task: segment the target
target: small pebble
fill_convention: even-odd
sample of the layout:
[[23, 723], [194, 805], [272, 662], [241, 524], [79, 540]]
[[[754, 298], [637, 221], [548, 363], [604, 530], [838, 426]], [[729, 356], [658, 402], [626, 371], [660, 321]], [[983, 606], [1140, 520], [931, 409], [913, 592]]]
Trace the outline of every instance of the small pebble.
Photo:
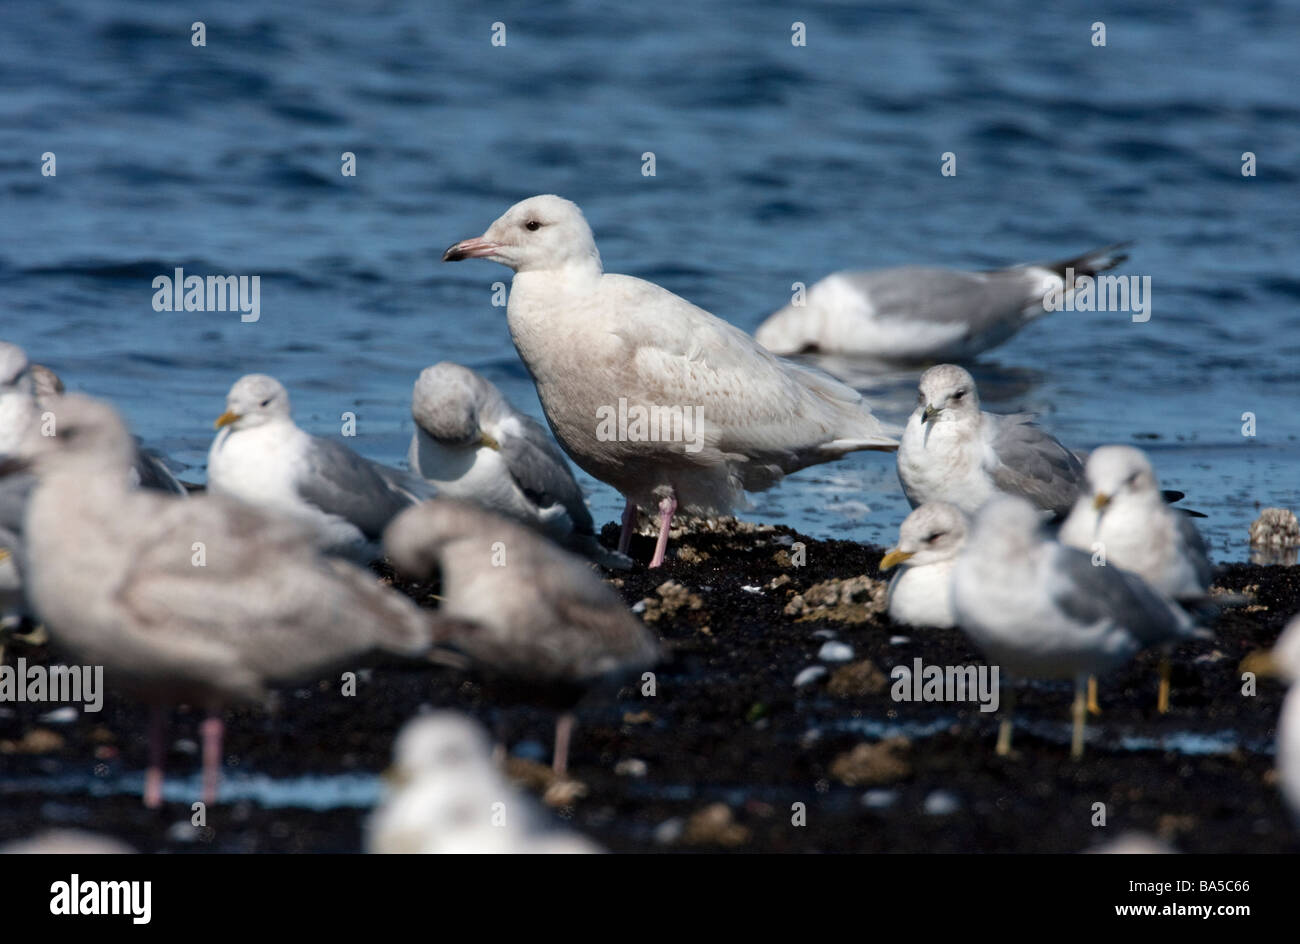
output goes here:
[[646, 776], [648, 772], [648, 766], [646, 762], [638, 758], [626, 758], [618, 762], [615, 766], [614, 771], [616, 775], [638, 778], [642, 778]]
[[817, 657], [821, 660], [827, 662], [846, 662], [852, 660], [854, 655], [854, 648], [846, 643], [835, 641], [828, 641], [820, 649]]
[[897, 791], [888, 789], [873, 789], [865, 792], [861, 798], [861, 804], [865, 807], [871, 809], [885, 809], [892, 806], [897, 800]]
[[891, 645], [898, 646], [910, 644], [911, 640], [910, 637], [898, 635], [890, 636], [889, 643]]
[[800, 671], [796, 676], [793, 683], [796, 688], [804, 687], [813, 683], [828, 675], [829, 671], [824, 665], [811, 665]]
[[654, 838], [657, 843], [664, 845], [670, 845], [679, 841], [685, 829], [685, 821], [679, 817], [674, 817], [663, 822], [654, 829]]
[[762, 588], [758, 586], [744, 585], [741, 588], [742, 591], [754, 594], [762, 594]]
[[960, 800], [952, 793], [946, 790], [934, 790], [924, 800], [924, 810], [926, 814], [936, 816], [946, 816], [956, 812], [961, 806]]
[[46, 713], [39, 716], [38, 720], [45, 723], [64, 724], [75, 722], [80, 715], [79, 710], [72, 706], [65, 706]]
[[166, 834], [169, 841], [188, 843], [198, 841], [200, 837], [200, 829], [192, 824], [190, 820], [180, 820], [169, 827]]

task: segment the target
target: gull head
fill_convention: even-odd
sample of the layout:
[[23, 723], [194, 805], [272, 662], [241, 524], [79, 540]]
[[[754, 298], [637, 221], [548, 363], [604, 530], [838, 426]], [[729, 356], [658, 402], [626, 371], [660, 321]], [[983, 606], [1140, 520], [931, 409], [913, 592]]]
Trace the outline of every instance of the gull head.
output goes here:
[[942, 364], [928, 369], [921, 376], [918, 387], [918, 409], [923, 410], [923, 422], [929, 423], [938, 420], [951, 420], [967, 416], [979, 416], [980, 402], [973, 377], [968, 371], [956, 365]]
[[496, 448], [496, 443], [480, 430], [479, 399], [480, 386], [475, 375], [465, 367], [449, 362], [441, 362], [422, 371], [413, 388], [411, 408], [413, 418], [420, 428], [439, 443], [451, 447], [466, 447], [484, 445]]
[[1293, 617], [1281, 633], [1271, 650], [1251, 652], [1241, 663], [1240, 670], [1244, 672], [1249, 671], [1262, 676], [1279, 678], [1290, 683], [1300, 682], [1300, 615]]
[[570, 201], [554, 195], [539, 195], [517, 203], [491, 225], [481, 237], [463, 240], [449, 247], [443, 255], [443, 262], [482, 257], [502, 264], [518, 272], [559, 270], [572, 266], [600, 268], [600, 259], [591, 230], [578, 206]]
[[967, 532], [967, 518], [956, 506], [942, 502], [924, 503], [911, 512], [900, 526], [898, 544], [885, 555], [879, 568], [886, 571], [896, 565], [919, 566], [937, 563], [955, 558], [965, 541]]
[[1027, 552], [1044, 540], [1043, 531], [1044, 521], [1042, 512], [1029, 502], [1019, 497], [1003, 494], [991, 498], [977, 511], [971, 526], [964, 552], [984, 557], [993, 556], [1007, 558]]
[[19, 346], [7, 342], [0, 342], [0, 397], [15, 392], [29, 397], [33, 390], [33, 383], [26, 354]]
[[1091, 452], [1085, 465], [1085, 474], [1095, 511], [1103, 511], [1117, 501], [1138, 500], [1163, 504], [1163, 500], [1152, 465], [1142, 451], [1131, 446], [1114, 445], [1101, 447]]
[[383, 544], [386, 555], [398, 572], [417, 579], [427, 578], [440, 568], [441, 557], [448, 545], [464, 537], [482, 536], [485, 548], [493, 542], [486, 533], [492, 522], [500, 520], [498, 516], [466, 503], [441, 498], [426, 501], [406, 509], [394, 518], [384, 531]]
[[69, 394], [48, 406], [40, 421], [29, 428], [10, 471], [28, 468], [41, 475], [50, 471], [71, 470], [87, 475], [99, 475], [105, 471], [120, 472], [123, 482], [135, 456], [134, 442], [125, 424], [114, 408], [104, 402], [78, 394]]
[[469, 767], [490, 763], [491, 747], [482, 729], [470, 719], [454, 712], [438, 711], [414, 718], [402, 728], [394, 744], [393, 763], [387, 776], [391, 781], [408, 782], [423, 774], [439, 774], [452, 777]]
[[252, 428], [276, 419], [287, 419], [290, 415], [290, 404], [288, 392], [281, 383], [274, 378], [263, 374], [250, 374], [242, 377], [234, 384], [227, 395], [225, 412], [214, 421], [214, 428], [219, 429], [229, 425], [237, 430]]

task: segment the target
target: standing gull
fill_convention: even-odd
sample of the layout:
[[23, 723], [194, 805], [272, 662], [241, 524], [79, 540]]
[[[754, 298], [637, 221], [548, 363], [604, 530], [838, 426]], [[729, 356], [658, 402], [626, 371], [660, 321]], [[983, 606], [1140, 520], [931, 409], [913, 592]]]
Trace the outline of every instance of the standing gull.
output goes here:
[[[1084, 489], [1059, 531], [1060, 542], [1090, 553], [1101, 550], [1107, 563], [1137, 574], [1154, 589], [1189, 609], [1203, 608], [1209, 599], [1207, 594], [1213, 571], [1204, 541], [1188, 515], [1167, 505], [1149, 460], [1139, 449], [1119, 445], [1099, 447], [1089, 455], [1085, 468]], [[1170, 664], [1167, 652], [1162, 655], [1157, 707], [1160, 714], [1169, 710]], [[1090, 707], [1096, 710], [1094, 691], [1090, 691]]]
[[507, 781], [492, 760], [492, 749], [485, 732], [475, 721], [447, 710], [416, 717], [404, 726], [395, 741], [393, 766], [384, 774], [389, 786], [386, 797], [367, 823], [367, 851], [380, 854], [514, 854], [595, 853], [601, 851], [585, 838], [547, 826], [544, 814], [535, 803]]
[[961, 367], [945, 363], [928, 369], [920, 378], [917, 408], [908, 419], [897, 458], [898, 476], [911, 506], [942, 500], [973, 516], [987, 500], [1000, 492], [1021, 497], [1043, 510], [1062, 517], [1069, 511], [1080, 491], [1084, 470], [1076, 455], [1032, 422], [1032, 414], [998, 415], [982, 411], [973, 376]]
[[[953, 603], [959, 625], [1006, 676], [1053, 679], [1074, 678], [1076, 689], [1073, 711], [1072, 757], [1083, 756], [1086, 679], [1123, 665], [1144, 648], [1207, 635], [1195, 628], [1187, 614], [1135, 575], [1116, 567], [1093, 566], [1090, 555], [1047, 538], [1040, 511], [1026, 501], [1011, 496], [1000, 496], [990, 501], [977, 516], [953, 574]], [[1009, 753], [1014, 689], [1008, 688], [1007, 712], [999, 733], [998, 754]]]
[[441, 496], [471, 501], [529, 525], [577, 551], [614, 566], [627, 566], [629, 562], [600, 546], [584, 497], [563, 455], [541, 424], [513, 408], [494, 385], [472, 370], [446, 361], [423, 370], [413, 387], [412, 414], [416, 425], [407, 454], [410, 469], [436, 486]]
[[656, 638], [593, 571], [587, 561], [559, 549], [528, 528], [471, 504], [442, 499], [423, 503], [399, 515], [385, 533], [383, 545], [398, 571], [424, 579], [436, 569], [441, 572], [443, 602], [438, 612], [448, 618], [435, 635], [435, 644], [466, 657], [468, 664], [508, 680], [545, 687], [566, 710], [557, 718], [553, 770], [562, 777], [566, 772], [569, 741], [574, 722], [571, 708], [586, 690], [602, 682], [619, 680], [654, 666], [661, 652]]
[[340, 443], [302, 431], [292, 420], [288, 393], [278, 381], [268, 375], [252, 374], [240, 378], [229, 391], [225, 411], [214, 423], [218, 431], [208, 455], [208, 483], [210, 492], [233, 497], [295, 519], [311, 527], [321, 550], [365, 562], [379, 557], [379, 540], [386, 525], [402, 510], [417, 501], [434, 496], [436, 490], [417, 476], [370, 461]]
[[880, 566], [881, 571], [902, 565], [889, 584], [888, 613], [894, 622], [909, 626], [950, 628], [956, 625], [952, 602], [952, 572], [966, 539], [968, 524], [966, 516], [952, 504], [937, 502], [920, 505], [900, 525], [898, 544], [883, 557]]
[[555, 195], [535, 196], [513, 206], [480, 237], [456, 243], [443, 254], [444, 262], [484, 257], [515, 270], [507, 313], [512, 340], [535, 382], [544, 413], [561, 446], [582, 469], [619, 490], [626, 500], [619, 551], [627, 552], [638, 507], [659, 515], [659, 534], [651, 568], [663, 563], [673, 513], [722, 514], [744, 503], [744, 492], [769, 489], [789, 473], [863, 449], [891, 451], [897, 447], [856, 391], [819, 372], [777, 358], [739, 329], [651, 282], [604, 272], [591, 231], [578, 206]]
[[429, 649], [434, 618], [350, 563], [320, 556], [312, 547], [310, 532], [292, 520], [269, 516], [241, 502], [210, 493], [185, 500], [128, 487], [126, 473], [132, 458], [132, 440], [117, 414], [104, 403], [71, 394], [57, 404], [57, 437], [29, 436], [21, 456], [38, 478], [27, 509], [26, 590], [30, 601], [55, 640], [85, 664], [103, 665], [110, 686], [125, 688], [151, 705], [150, 764], [145, 783], [146, 806], [161, 804], [165, 706], [184, 701], [209, 710], [202, 728], [205, 802], [215, 802], [223, 731], [219, 710], [225, 703], [262, 700], [270, 683], [302, 678], [375, 648], [414, 656]]
[[1283, 794], [1297, 825], [1300, 826], [1300, 616], [1295, 616], [1285, 627], [1271, 651], [1252, 653], [1242, 663], [1240, 671], [1278, 677], [1289, 684], [1277, 726], [1277, 768]]
[[967, 359], [1008, 339], [1027, 324], [1048, 312], [1044, 302], [1048, 294], [1066, 292], [1068, 275], [1091, 277], [1126, 260], [1125, 244], [1116, 244], [1067, 260], [1042, 264], [1027, 264], [985, 273], [912, 266], [873, 271], [833, 273], [812, 285], [801, 304], [791, 303], [765, 320], [754, 335], [768, 349], [781, 355], [811, 352], [860, 356], [879, 360], [913, 362]]

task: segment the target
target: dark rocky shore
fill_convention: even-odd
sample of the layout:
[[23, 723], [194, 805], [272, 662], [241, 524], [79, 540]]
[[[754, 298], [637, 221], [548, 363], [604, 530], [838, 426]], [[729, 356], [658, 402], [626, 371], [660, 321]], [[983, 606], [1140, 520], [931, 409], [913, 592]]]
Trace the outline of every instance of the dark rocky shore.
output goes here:
[[[1244, 696], [1238, 665], [1248, 651], [1271, 644], [1288, 617], [1300, 609], [1300, 568], [1228, 565], [1215, 586], [1252, 596], [1254, 602], [1219, 614], [1214, 642], [1185, 644], [1174, 653], [1172, 709], [1162, 717], [1155, 711], [1156, 661], [1149, 653], [1101, 683], [1102, 715], [1090, 719], [1087, 755], [1078, 764], [1068, 759], [1070, 685], [1033, 683], [1020, 689], [1014, 755], [995, 757], [996, 716], [969, 705], [893, 701], [888, 672], [898, 664], [980, 664], [979, 654], [957, 631], [913, 631], [890, 625], [877, 569], [882, 550], [844, 541], [814, 541], [782, 527], [749, 526], [725, 519], [673, 540], [675, 555], [662, 570], [609, 574], [626, 600], [663, 636], [672, 659], [656, 673], [654, 697], [643, 697], [639, 685], [591, 696], [581, 708], [569, 773], [581, 785], [551, 785], [548, 767], [512, 757], [511, 772], [554, 807], [555, 816], [614, 851], [733, 850], [779, 852], [1075, 852], [1139, 829], [1185, 852], [1300, 852], [1300, 835], [1280, 800], [1273, 770], [1273, 737], [1284, 689], [1264, 680], [1254, 696]], [[190, 830], [188, 803], [147, 812], [136, 795], [91, 796], [88, 789], [51, 794], [32, 784], [67, 777], [93, 779], [144, 768], [146, 711], [111, 691], [101, 712], [67, 721], [40, 721], [52, 705], [0, 704], [0, 842], [59, 826], [111, 834], [145, 852], [358, 852], [367, 810], [272, 808], [242, 801], [209, 810], [207, 829]], [[386, 767], [395, 730], [423, 706], [454, 707], [481, 718], [514, 745], [533, 742], [549, 757], [552, 714], [525, 704], [502, 705], [499, 689], [448, 669], [376, 659], [363, 668], [356, 698], [342, 697], [337, 675], [280, 693], [277, 712], [243, 709], [228, 712], [227, 771], [254, 770], [273, 777], [379, 772]], [[196, 738], [197, 714], [183, 709], [173, 713], [172, 741]], [[198, 767], [194, 754], [172, 749], [168, 774], [189, 777]], [[849, 661], [821, 662], [817, 654], [830, 639], [853, 647]], [[58, 655], [42, 647], [9, 649], [6, 660], [48, 661]], [[436, 585], [397, 584], [427, 606]], [[818, 664], [827, 672], [796, 689], [795, 676]], [[649, 559], [649, 537], [632, 546], [638, 560]], [[1106, 827], [1093, 826], [1096, 803], [1105, 804]]]

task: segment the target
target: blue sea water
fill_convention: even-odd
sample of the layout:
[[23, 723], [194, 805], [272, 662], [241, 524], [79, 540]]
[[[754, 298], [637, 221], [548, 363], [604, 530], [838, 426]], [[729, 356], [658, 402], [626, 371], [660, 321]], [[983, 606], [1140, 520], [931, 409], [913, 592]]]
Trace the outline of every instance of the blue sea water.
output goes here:
[[[114, 399], [143, 438], [180, 462], [183, 476], [200, 481], [212, 424], [231, 382], [246, 371], [272, 372], [289, 386], [301, 426], [337, 435], [344, 411], [357, 414], [357, 448], [379, 460], [400, 464], [410, 432], [409, 387], [422, 367], [447, 358], [485, 372], [520, 408], [541, 413], [491, 290], [510, 273], [487, 262], [439, 263], [447, 244], [478, 233], [515, 200], [550, 191], [578, 201], [593, 225], [607, 269], [651, 279], [749, 330], [789, 299], [791, 287], [839, 269], [918, 263], [984, 267], [1063, 256], [1122, 239], [1137, 242], [1122, 272], [1152, 278], [1152, 320], [1138, 325], [1125, 313], [1058, 313], [1036, 324], [974, 365], [988, 409], [1042, 411], [1044, 424], [1073, 447], [1132, 441], [1151, 451], [1166, 486], [1187, 491], [1220, 560], [1246, 559], [1246, 529], [1261, 504], [1300, 507], [1300, 275], [1295, 268], [1300, 195], [1300, 6], [1282, 1], [1207, 5], [1147, 1], [1103, 11], [1091, 2], [654, 4], [373, 2], [217, 4], [9, 0], [0, 9], [0, 333], [61, 374], [69, 387]], [[748, 518], [790, 524], [813, 534], [891, 544], [906, 508], [889, 458], [868, 454], [806, 471], [757, 498]], [[261, 320], [243, 324], [237, 312], [154, 312], [152, 279], [179, 266], [191, 274], [261, 275]], [[916, 372], [872, 373], [838, 364], [896, 422], [911, 408]], [[615, 519], [622, 502], [608, 486], [582, 478], [598, 521]], [[957, 176], [940, 176], [941, 154], [957, 154]], [[41, 176], [43, 153], [55, 152], [58, 176]], [[206, 24], [206, 47], [190, 44], [194, 20]], [[793, 21], [806, 24], [807, 46], [791, 45]], [[339, 173], [345, 151], [356, 154], [356, 177]], [[1256, 154], [1258, 176], [1242, 177], [1245, 151]], [[1097, 19], [1106, 21], [1106, 46], [1091, 44]], [[506, 45], [492, 46], [494, 21], [506, 24]], [[642, 175], [644, 152], [655, 153], [656, 176]], [[1254, 414], [1256, 436], [1242, 436], [1244, 413]]]

